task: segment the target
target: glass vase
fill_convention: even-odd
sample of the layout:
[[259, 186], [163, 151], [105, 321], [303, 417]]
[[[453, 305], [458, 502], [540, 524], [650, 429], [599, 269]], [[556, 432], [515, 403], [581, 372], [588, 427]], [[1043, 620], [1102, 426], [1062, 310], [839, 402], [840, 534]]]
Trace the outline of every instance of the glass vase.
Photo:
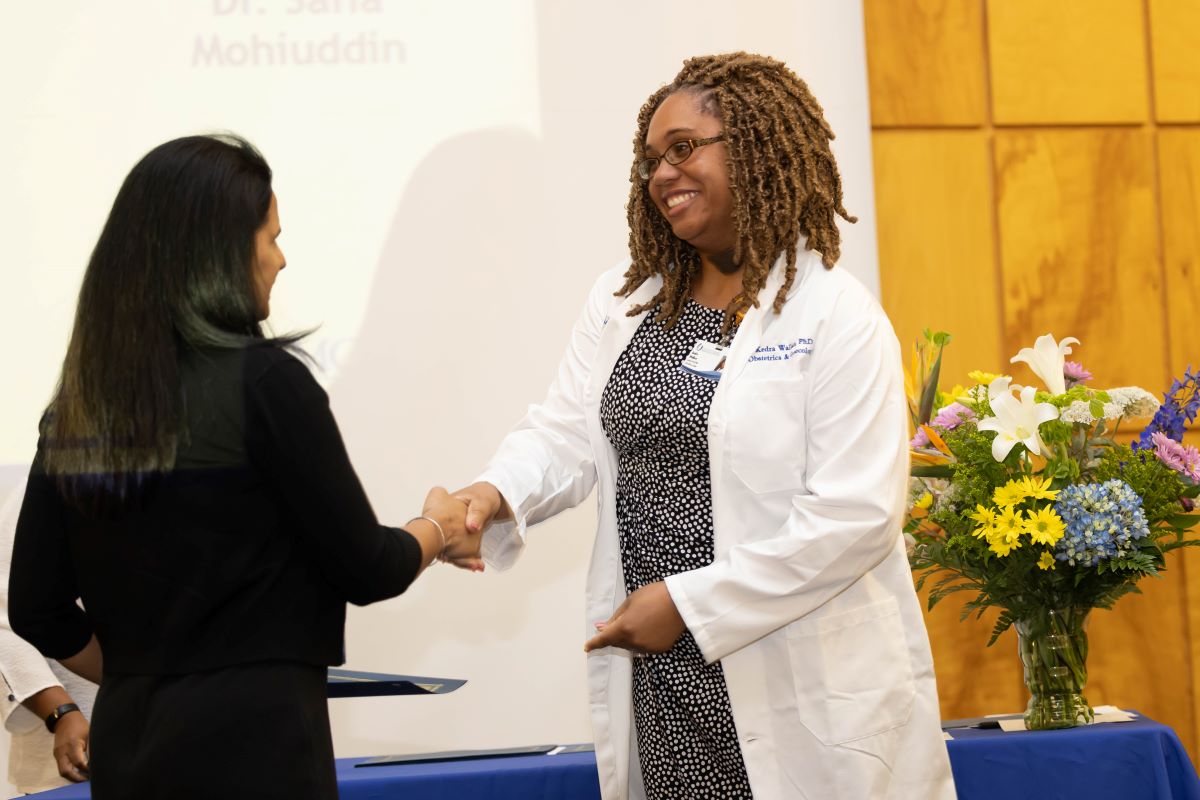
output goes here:
[[1074, 727], [1092, 722], [1094, 714], [1082, 692], [1087, 680], [1086, 662], [1088, 651], [1086, 624], [1091, 608], [1063, 607], [1040, 610], [1016, 621], [1014, 625], [1018, 635], [1018, 648], [1024, 669], [1024, 679], [1031, 696], [1024, 714], [1025, 727], [1030, 730], [1044, 730]]

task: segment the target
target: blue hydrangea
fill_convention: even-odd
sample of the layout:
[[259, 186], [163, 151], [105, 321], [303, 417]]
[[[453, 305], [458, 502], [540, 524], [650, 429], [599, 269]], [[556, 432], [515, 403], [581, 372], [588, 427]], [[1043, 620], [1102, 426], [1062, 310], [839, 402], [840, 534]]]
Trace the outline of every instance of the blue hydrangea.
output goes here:
[[1115, 479], [1100, 483], [1072, 485], [1060, 490], [1054, 508], [1065, 523], [1065, 533], [1056, 546], [1055, 558], [1070, 565], [1093, 566], [1104, 560], [1125, 556], [1135, 549], [1135, 541], [1148, 535], [1149, 531], [1140, 496], [1123, 480]]

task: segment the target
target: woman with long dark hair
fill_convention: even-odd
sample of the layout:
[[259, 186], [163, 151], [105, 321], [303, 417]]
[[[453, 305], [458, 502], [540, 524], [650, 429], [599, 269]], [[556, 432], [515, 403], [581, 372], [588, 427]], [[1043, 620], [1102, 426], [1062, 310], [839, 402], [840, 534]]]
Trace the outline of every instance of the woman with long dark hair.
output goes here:
[[162, 144], [144, 157], [124, 181], [89, 262], [58, 390], [47, 411], [17, 530], [10, 581], [11, 626], [47, 656], [102, 684], [92, 718], [89, 770], [94, 798], [337, 797], [325, 693], [325, 667], [342, 663], [345, 603], [365, 604], [400, 594], [435, 557], [478, 553], [478, 539], [463, 532], [463, 504], [435, 488], [421, 515], [402, 530], [379, 525], [349, 461], [322, 389], [288, 347], [299, 337], [264, 337], [271, 287], [286, 263], [277, 241], [281, 229], [269, 165], [249, 143], [235, 136], [192, 136]]

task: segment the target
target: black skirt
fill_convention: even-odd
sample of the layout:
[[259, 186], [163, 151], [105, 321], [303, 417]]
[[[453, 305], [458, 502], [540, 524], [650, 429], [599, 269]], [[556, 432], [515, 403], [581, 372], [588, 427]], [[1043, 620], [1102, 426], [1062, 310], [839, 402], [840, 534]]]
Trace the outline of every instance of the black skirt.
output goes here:
[[91, 787], [93, 800], [212, 800], [216, 798], [311, 798], [337, 800], [337, 788], [327, 704], [326, 669], [318, 666], [288, 662], [263, 662], [192, 674], [164, 676], [105, 675], [96, 700], [90, 738]]

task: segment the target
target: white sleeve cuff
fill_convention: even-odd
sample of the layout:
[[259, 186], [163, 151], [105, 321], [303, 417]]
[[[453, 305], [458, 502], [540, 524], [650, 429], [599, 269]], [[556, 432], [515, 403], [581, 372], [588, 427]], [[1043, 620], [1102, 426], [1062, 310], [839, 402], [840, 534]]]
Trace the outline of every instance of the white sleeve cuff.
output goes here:
[[486, 565], [501, 571], [511, 568], [519, 558], [525, 546], [526, 519], [513, 492], [506, 484], [505, 474], [489, 470], [477, 478], [475, 482], [487, 482], [495, 486], [502, 497], [514, 514], [514, 520], [493, 523], [484, 533], [481, 544], [481, 555]]
[[699, 613], [689, 598], [686, 589], [684, 576], [688, 573], [681, 573], [664, 578], [664, 582], [677, 610], [697, 644], [707, 663], [712, 663], [718, 659], [715, 655], [710, 655], [716, 651], [715, 643], [707, 630], [698, 623]]

